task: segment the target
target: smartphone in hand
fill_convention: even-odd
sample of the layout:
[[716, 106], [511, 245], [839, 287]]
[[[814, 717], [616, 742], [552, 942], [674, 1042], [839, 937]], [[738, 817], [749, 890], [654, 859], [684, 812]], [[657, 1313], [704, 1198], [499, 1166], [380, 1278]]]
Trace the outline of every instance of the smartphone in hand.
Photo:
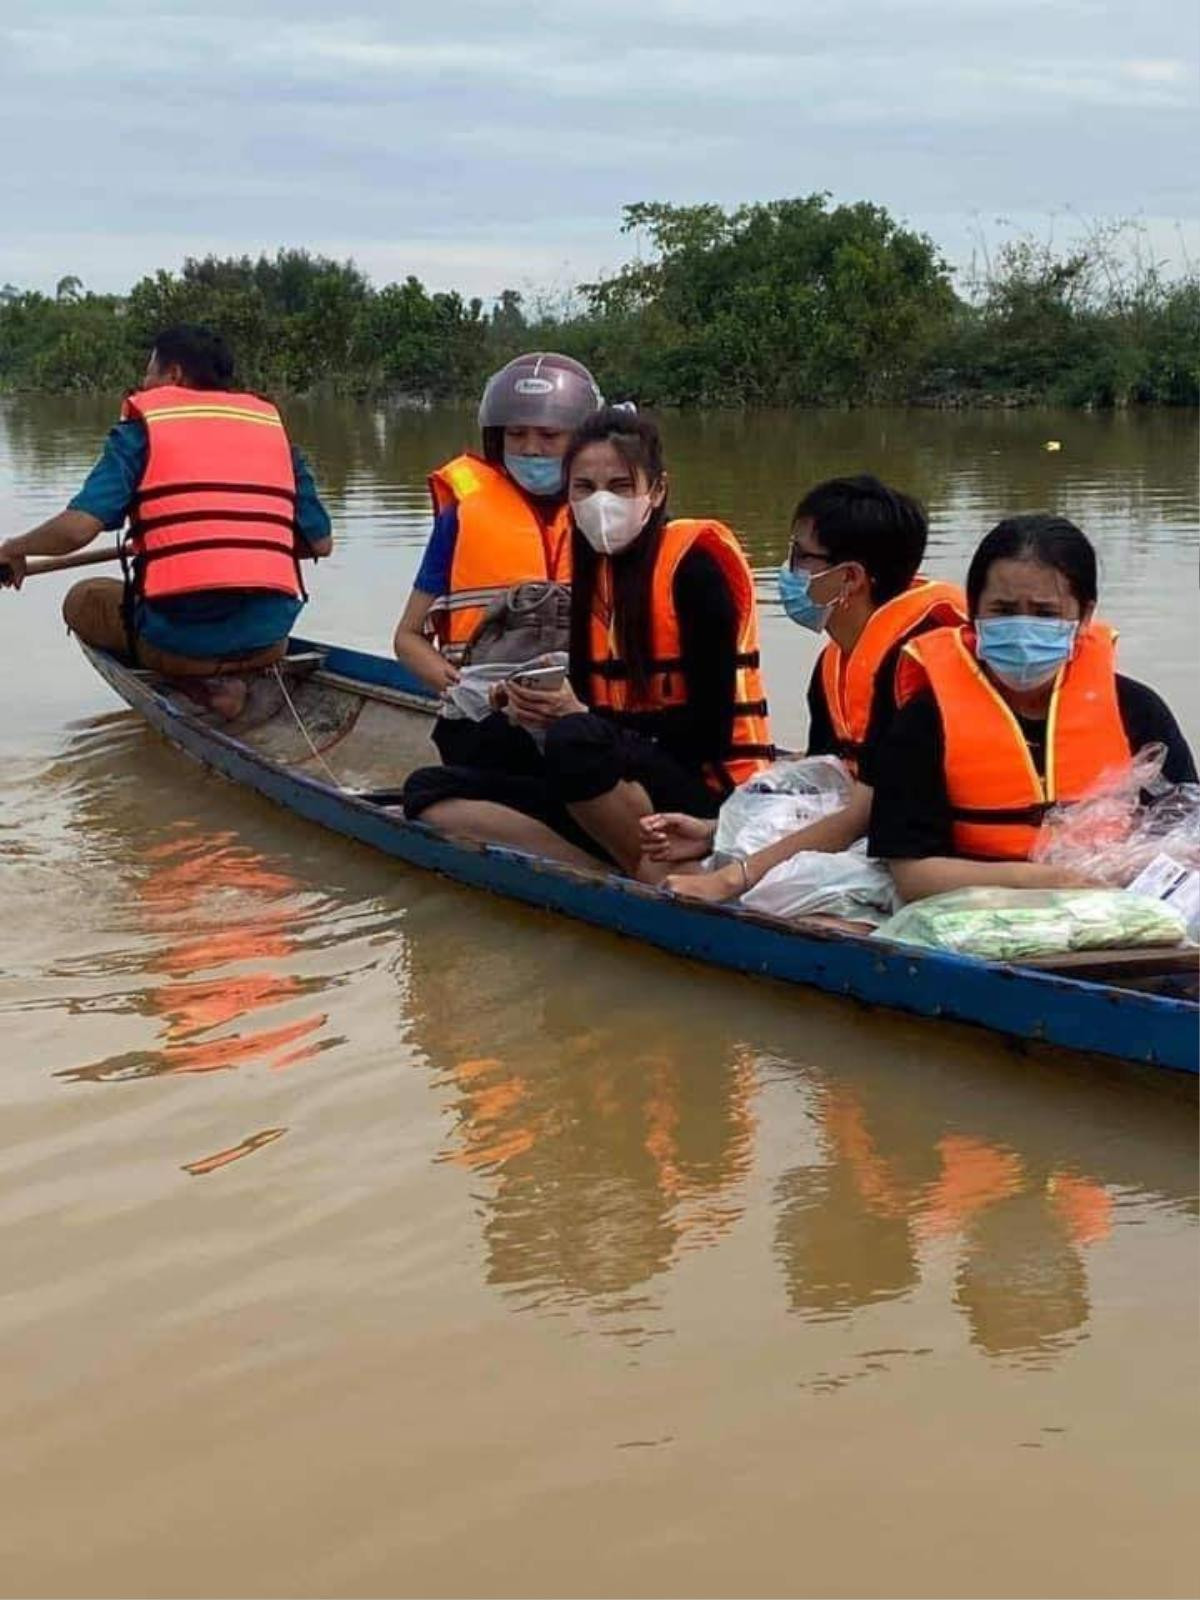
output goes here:
[[549, 667], [532, 668], [512, 674], [508, 680], [519, 688], [549, 692], [553, 692], [562, 688], [566, 678], [566, 668], [562, 666], [547, 666]]

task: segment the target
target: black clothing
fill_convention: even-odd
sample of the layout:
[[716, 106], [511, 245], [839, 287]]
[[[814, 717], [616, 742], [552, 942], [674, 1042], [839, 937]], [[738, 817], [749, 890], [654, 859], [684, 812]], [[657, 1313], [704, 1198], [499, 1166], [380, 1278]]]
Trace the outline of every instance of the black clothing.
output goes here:
[[[414, 819], [437, 802], [453, 798], [493, 801], [545, 822], [564, 837], [599, 856], [602, 850], [575, 824], [566, 807], [604, 795], [623, 780], [641, 782], [654, 808], [715, 817], [721, 799], [700, 776], [706, 764], [719, 763], [729, 743], [737, 669], [737, 608], [719, 564], [708, 552], [694, 548], [680, 562], [673, 585], [688, 703], [658, 712], [595, 712], [564, 717], [549, 728], [541, 751], [524, 730], [513, 728], [502, 714], [465, 727], [440, 718], [433, 735], [447, 766], [419, 769], [409, 776], [402, 799], [406, 815]], [[572, 645], [571, 681], [580, 696], [587, 691], [586, 656]]]
[[681, 764], [667, 748], [624, 726], [607, 715], [581, 714], [560, 719], [548, 732], [543, 753], [547, 780], [553, 793], [564, 805], [594, 800], [609, 792], [621, 781], [639, 782], [648, 791], [654, 810], [683, 811], [702, 816], [716, 816], [721, 801], [697, 772]]
[[[877, 756], [868, 846], [870, 856], [885, 859], [913, 859], [954, 856], [951, 812], [944, 772], [944, 738], [940, 712], [932, 691], [923, 691], [897, 713]], [[1163, 776], [1170, 783], [1196, 783], [1197, 777], [1193, 756], [1169, 708], [1155, 691], [1118, 673], [1116, 683], [1119, 712], [1131, 750], [1136, 752], [1149, 743], [1161, 742], [1168, 747]], [[1044, 775], [1046, 720], [1017, 717], [1039, 776]]]
[[[681, 559], [673, 581], [673, 596], [679, 624], [682, 672], [689, 689], [687, 705], [654, 712], [625, 712], [609, 714], [622, 726], [652, 740], [685, 767], [699, 770], [706, 763], [719, 762], [729, 743], [737, 666], [737, 607], [718, 561], [703, 548], [693, 548]], [[570, 678], [580, 698], [587, 698], [587, 642], [573, 640]]]
[[434, 724], [431, 737], [443, 762], [449, 766], [479, 766], [530, 775], [541, 773], [541, 753], [526, 730], [512, 724], [502, 713], [494, 712], [478, 722], [465, 718], [439, 717]]
[[586, 713], [561, 718], [548, 731], [542, 752], [518, 729], [538, 758], [536, 770], [458, 765], [423, 768], [410, 775], [403, 790], [403, 807], [409, 819], [418, 818], [431, 806], [448, 799], [484, 800], [503, 805], [546, 823], [567, 840], [604, 859], [604, 852], [574, 821], [567, 806], [599, 797], [624, 780], [640, 782], [649, 794], [654, 809], [681, 811], [700, 816], [716, 816], [720, 798], [693, 772], [685, 768], [659, 746], [602, 715]]
[[[859, 779], [868, 786], [873, 786], [874, 763], [897, 710], [895, 689], [898, 664], [902, 649], [909, 641], [946, 624], [934, 618], [927, 618], [910, 629], [882, 659], [875, 678], [866, 734], [857, 758]], [[809, 682], [807, 697], [810, 719], [807, 756], [845, 755], [835, 732], [825, 693], [819, 659]]]

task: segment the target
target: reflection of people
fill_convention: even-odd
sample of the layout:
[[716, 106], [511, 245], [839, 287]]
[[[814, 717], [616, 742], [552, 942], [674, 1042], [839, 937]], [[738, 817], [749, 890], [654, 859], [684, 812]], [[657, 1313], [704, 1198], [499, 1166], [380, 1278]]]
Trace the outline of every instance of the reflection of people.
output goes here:
[[254, 1061], [269, 1061], [277, 1071], [314, 1053], [311, 1037], [327, 1020], [323, 1011], [260, 1027], [262, 1013], [304, 997], [308, 986], [296, 975], [278, 971], [228, 971], [237, 964], [267, 960], [276, 963], [295, 949], [293, 912], [283, 901], [297, 887], [295, 880], [269, 865], [231, 835], [215, 834], [186, 825], [157, 842], [144, 841], [141, 856], [144, 869], [135, 884], [136, 906], [163, 943], [146, 966], [166, 973], [167, 981], [147, 989], [141, 1009], [163, 1021], [161, 1047], [135, 1057], [110, 1058], [76, 1070], [70, 1076], [92, 1079], [226, 1070]]
[[753, 1080], [749, 1062], [729, 1045], [698, 1070], [691, 1047], [685, 1070], [678, 1045], [648, 1044], [631, 1050], [614, 1028], [611, 1036], [566, 1040], [561, 1053], [570, 1070], [560, 1074], [531, 1073], [496, 1057], [457, 1064], [460, 1162], [495, 1173], [487, 1229], [492, 1282], [535, 1285], [593, 1296], [625, 1290], [663, 1271], [682, 1247], [715, 1241], [741, 1213], [734, 1192], [751, 1159], [749, 1106]]
[[[873, 756], [895, 712], [896, 667], [903, 644], [929, 629], [964, 620], [964, 602], [958, 588], [917, 575], [928, 537], [925, 510], [908, 496], [865, 474], [821, 483], [806, 494], [794, 512], [788, 561], [779, 573], [780, 595], [786, 615], [795, 623], [827, 636], [808, 690], [810, 721], [807, 754], [840, 756], [860, 781], [843, 811], [715, 872], [672, 876], [667, 887], [688, 898], [716, 901], [737, 897], [777, 865], [804, 851], [843, 851], [867, 831]], [[645, 819], [649, 854], [656, 859], [680, 861], [709, 853], [716, 825], [675, 813]]]
[[268, 400], [233, 389], [233, 358], [221, 337], [201, 326], [179, 325], [157, 335], [140, 391], [129, 396], [101, 458], [68, 508], [31, 532], [0, 545], [0, 556], [19, 587], [30, 556], [65, 556], [90, 544], [103, 529], [120, 529], [129, 516], [133, 565], [128, 585], [105, 578], [80, 581], [67, 593], [63, 614], [69, 628], [88, 644], [132, 657], [141, 665], [181, 679], [225, 678], [209, 687], [205, 698], [221, 715], [236, 716], [246, 695], [238, 673], [269, 664], [285, 654], [287, 638], [305, 600], [297, 558], [326, 555], [331, 547], [329, 520], [303, 459], [290, 443], [278, 411]]
[[1096, 553], [1084, 534], [1065, 518], [1039, 513], [1009, 518], [990, 531], [972, 558], [967, 580], [970, 625], [936, 630], [906, 645], [898, 681], [902, 705], [878, 758], [870, 831], [870, 854], [887, 859], [905, 901], [972, 886], [1057, 887], [1091, 881], [1077, 872], [1028, 860], [1046, 805], [1078, 799], [1107, 771], [1123, 765], [1145, 744], [1161, 742], [1168, 747], [1164, 775], [1172, 783], [1196, 782], [1193, 758], [1171, 712], [1153, 691], [1115, 672], [1115, 634], [1094, 618], [1097, 594]]
[[[533, 352], [515, 358], [488, 379], [479, 410], [483, 454], [461, 454], [434, 471], [429, 480], [436, 519], [416, 580], [395, 632], [394, 647], [398, 660], [439, 693], [451, 686], [490, 607], [518, 584], [570, 584], [571, 546], [562, 460], [573, 429], [603, 403], [592, 374], [574, 359], [554, 353]], [[480, 725], [464, 719], [438, 719], [433, 736], [443, 760], [469, 764], [483, 752], [502, 760], [514, 730], [498, 716]]]
[[967, 1317], [973, 1338], [992, 1355], [1031, 1354], [1057, 1349], [1065, 1335], [1083, 1326], [1089, 1313], [1082, 1251], [1107, 1237], [1111, 1224], [1111, 1200], [1103, 1186], [1082, 1175], [1045, 1165], [985, 1138], [956, 1131], [941, 1133], [927, 1111], [889, 1101], [868, 1113], [860, 1095], [845, 1087], [822, 1092], [817, 1111], [828, 1158], [825, 1166], [794, 1169], [780, 1180], [776, 1245], [793, 1307], [810, 1315], [844, 1316], [860, 1307], [905, 1293], [918, 1284], [924, 1247], [949, 1244], [958, 1252], [955, 1302]]
[[916, 1286], [920, 1274], [909, 1218], [901, 1211], [892, 1211], [867, 1202], [847, 1171], [835, 1167], [831, 1175], [812, 1169], [798, 1169], [783, 1175], [777, 1190], [776, 1247], [792, 1308], [813, 1315], [844, 1316], [860, 1307], [900, 1295]]
[[793, 1307], [813, 1314], [845, 1315], [857, 1307], [904, 1293], [918, 1282], [919, 1270], [911, 1216], [913, 1201], [935, 1174], [932, 1152], [905, 1127], [881, 1147], [878, 1129], [869, 1129], [861, 1097], [847, 1089], [826, 1089], [818, 1096], [817, 1113], [829, 1160], [824, 1167], [797, 1168], [785, 1174], [779, 1183], [776, 1245]]
[[613, 407], [594, 414], [576, 430], [564, 461], [574, 534], [570, 680], [548, 689], [503, 685], [509, 714], [521, 727], [545, 741], [540, 751], [530, 737], [524, 758], [510, 768], [432, 768], [413, 774], [405, 793], [405, 811], [457, 835], [502, 843], [586, 865], [600, 852], [632, 875], [643, 865], [640, 818], [654, 808], [671, 807], [715, 815], [723, 796], [769, 761], [771, 750], [759, 661], [758, 624], [752, 573], [732, 532], [713, 520], [670, 520], [659, 431], [649, 421]]
[[1068, 1219], [1050, 1203], [1045, 1192], [1035, 1188], [1007, 1198], [979, 1216], [974, 1222], [957, 1270], [955, 1301], [966, 1317], [974, 1340], [991, 1355], [1035, 1357], [1055, 1351], [1086, 1325], [1090, 1309], [1085, 1265]]
[[[479, 1174], [473, 1191], [483, 1197], [489, 1281], [535, 1294], [592, 1299], [622, 1293], [664, 1272], [681, 1251], [702, 1247], [724, 1235], [742, 1212], [740, 1187], [752, 1164], [754, 1060], [723, 1026], [725, 1011], [715, 1006], [693, 1035], [661, 1015], [661, 989], [632, 990], [624, 960], [599, 959], [580, 966], [575, 945], [489, 938], [486, 955], [456, 933], [453, 943], [408, 925], [405, 983], [414, 1039], [438, 1074], [453, 1119], [444, 1159]], [[530, 995], [536, 996], [538, 1049], [529, 1053]], [[469, 986], [472, 1004], [460, 1003]]]

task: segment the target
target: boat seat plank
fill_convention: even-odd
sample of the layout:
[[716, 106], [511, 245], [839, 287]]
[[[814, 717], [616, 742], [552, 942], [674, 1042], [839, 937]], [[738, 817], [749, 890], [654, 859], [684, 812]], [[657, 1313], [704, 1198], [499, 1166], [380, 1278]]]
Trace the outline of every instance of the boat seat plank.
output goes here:
[[1152, 947], [1120, 948], [1073, 952], [1050, 957], [1030, 958], [1018, 964], [1043, 971], [1058, 972], [1075, 977], [1112, 977], [1148, 975], [1154, 973], [1200, 973], [1200, 951], [1191, 946], [1176, 947]]

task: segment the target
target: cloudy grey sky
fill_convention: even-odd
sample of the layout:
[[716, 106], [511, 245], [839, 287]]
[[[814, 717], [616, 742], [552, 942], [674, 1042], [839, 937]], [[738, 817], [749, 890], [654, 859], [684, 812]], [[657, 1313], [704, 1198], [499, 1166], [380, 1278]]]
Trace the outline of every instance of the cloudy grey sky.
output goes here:
[[870, 198], [933, 235], [953, 261], [965, 262], [979, 227], [995, 243], [1008, 223], [1067, 236], [1088, 218], [1139, 215], [1157, 254], [1200, 256], [1195, 150], [1197, 74], [1194, 28], [1179, 0], [509, 0], [347, 0], [340, 6], [297, 0], [86, 0], [0, 0], [0, 117], [2, 124], [0, 279], [42, 288], [73, 272], [94, 288], [115, 289], [187, 255], [303, 246], [356, 260], [379, 281], [415, 272], [431, 286], [491, 296], [504, 287], [561, 286], [617, 264], [632, 248], [617, 232], [621, 205], [638, 199], [735, 203], [828, 189], [840, 200]]

